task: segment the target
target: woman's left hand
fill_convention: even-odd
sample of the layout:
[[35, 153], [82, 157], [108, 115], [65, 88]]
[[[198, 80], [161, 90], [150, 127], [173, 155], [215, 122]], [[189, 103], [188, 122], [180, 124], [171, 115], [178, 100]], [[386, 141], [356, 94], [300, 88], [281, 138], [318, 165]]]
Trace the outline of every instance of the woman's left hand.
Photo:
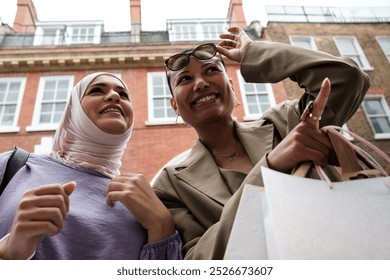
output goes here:
[[174, 234], [175, 228], [172, 217], [169, 211], [159, 199], [146, 179], [142, 174], [127, 173], [118, 176], [109, 183], [106, 194], [106, 201], [109, 206], [113, 207], [116, 201], [119, 201], [127, 207], [128, 209], [148, 232], [148, 242], [154, 242], [168, 237]]
[[320, 119], [326, 105], [327, 100], [329, 96], [331, 87], [329, 79], [325, 78], [323, 82], [319, 93], [311, 108], [307, 112], [302, 114], [301, 121], [268, 155], [267, 158], [268, 166], [272, 169], [287, 173], [290, 173], [292, 169], [302, 162], [306, 161], [310, 161], [317, 165], [324, 167], [328, 162], [328, 158], [332, 147], [331, 143], [328, 137], [320, 128]]

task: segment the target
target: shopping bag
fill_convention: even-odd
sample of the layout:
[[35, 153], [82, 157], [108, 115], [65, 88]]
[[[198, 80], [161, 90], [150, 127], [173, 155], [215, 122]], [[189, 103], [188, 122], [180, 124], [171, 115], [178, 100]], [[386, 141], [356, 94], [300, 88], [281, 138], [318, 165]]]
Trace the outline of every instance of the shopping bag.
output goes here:
[[225, 253], [224, 259], [231, 260], [263, 260], [268, 259], [266, 247], [261, 201], [261, 193], [264, 192], [264, 188], [250, 184], [246, 184], [244, 187], [234, 221]]
[[262, 202], [268, 259], [390, 259], [390, 177], [382, 177], [339, 182], [334, 183], [331, 190], [325, 181], [294, 176], [282, 173], [263, 167], [262, 171], [265, 188], [265, 194], [262, 198]]
[[[342, 170], [341, 176], [344, 181], [338, 182], [330, 182], [321, 168], [316, 166], [317, 171], [324, 180], [319, 180], [295, 176], [275, 171], [262, 166], [262, 173], [265, 190], [261, 198], [267, 253], [269, 259], [390, 259], [390, 178], [385, 171], [367, 152], [343, 139], [336, 127], [323, 129], [330, 137]], [[375, 147], [374, 150], [384, 158], [386, 162], [390, 163], [389, 157]], [[358, 156], [364, 160], [364, 164], [359, 161]], [[364, 138], [357, 140], [365, 142]], [[355, 139], [360, 138], [355, 135]]]

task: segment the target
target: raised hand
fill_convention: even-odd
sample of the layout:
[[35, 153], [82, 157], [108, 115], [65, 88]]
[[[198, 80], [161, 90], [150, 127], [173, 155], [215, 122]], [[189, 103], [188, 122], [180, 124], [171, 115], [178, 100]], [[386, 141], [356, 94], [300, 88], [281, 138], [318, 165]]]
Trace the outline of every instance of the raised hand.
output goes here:
[[249, 45], [253, 42], [245, 32], [242, 28], [236, 27], [232, 27], [228, 28], [228, 33], [221, 34], [220, 37], [223, 40], [216, 45], [218, 52], [232, 60], [237, 62], [241, 62], [242, 58], [244, 55]]
[[113, 207], [116, 201], [118, 201], [125, 205], [128, 209], [148, 232], [148, 242], [154, 242], [168, 237], [174, 234], [175, 228], [173, 220], [168, 210], [159, 199], [144, 176], [140, 174], [123, 174], [113, 179], [108, 186], [106, 194], [106, 201], [109, 206]]
[[328, 156], [332, 148], [329, 138], [320, 130], [320, 120], [330, 93], [331, 86], [328, 77], [323, 82], [319, 93], [316, 99], [312, 104], [312, 106], [306, 108], [301, 117], [301, 122], [267, 155], [267, 161], [270, 168], [283, 172], [288, 173], [301, 162], [307, 161], [311, 161], [315, 164], [324, 167], [328, 161]]
[[56, 184], [50, 185], [46, 185], [36, 188], [31, 189], [25, 192], [18, 206], [16, 214], [12, 225], [10, 234], [7, 239], [3, 240], [0, 245], [0, 258], [7, 259], [28, 259], [38, 247], [45, 235], [55, 235], [60, 232], [63, 226], [65, 218], [69, 210], [69, 197], [77, 185], [75, 182], [70, 182], [63, 185]]

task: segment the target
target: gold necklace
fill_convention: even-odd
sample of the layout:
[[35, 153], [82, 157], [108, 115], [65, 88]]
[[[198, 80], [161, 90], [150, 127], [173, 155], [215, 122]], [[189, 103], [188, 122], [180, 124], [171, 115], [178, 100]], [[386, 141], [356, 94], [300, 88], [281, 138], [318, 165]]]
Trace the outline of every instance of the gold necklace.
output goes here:
[[239, 153], [237, 152], [236, 151], [237, 138], [235, 138], [235, 140], [232, 152], [230, 154], [226, 155], [217, 155], [213, 154], [214, 157], [226, 157], [230, 159], [228, 160], [233, 160], [234, 158], [239, 156]]

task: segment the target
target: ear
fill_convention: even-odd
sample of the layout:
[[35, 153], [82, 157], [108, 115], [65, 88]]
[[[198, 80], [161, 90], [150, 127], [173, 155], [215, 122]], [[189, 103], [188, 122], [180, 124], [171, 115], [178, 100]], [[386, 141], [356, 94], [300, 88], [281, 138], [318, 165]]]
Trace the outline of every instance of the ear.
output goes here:
[[234, 88], [233, 82], [231, 78], [229, 78], [229, 83], [230, 81], [231, 88], [233, 92], [235, 91]]
[[177, 110], [177, 105], [174, 97], [171, 97], [170, 100], [171, 106], [176, 112]]

